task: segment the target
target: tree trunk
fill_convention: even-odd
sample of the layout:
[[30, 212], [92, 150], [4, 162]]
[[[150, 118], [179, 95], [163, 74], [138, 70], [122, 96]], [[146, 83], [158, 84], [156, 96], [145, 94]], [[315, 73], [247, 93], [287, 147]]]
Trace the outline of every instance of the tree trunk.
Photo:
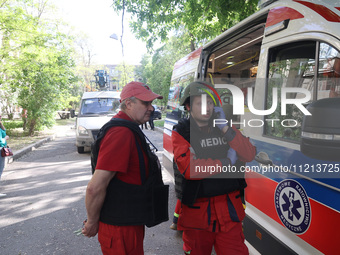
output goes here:
[[34, 134], [36, 122], [36, 121], [32, 119], [28, 121], [29, 123], [29, 131], [28, 135], [31, 136], [35, 135]]

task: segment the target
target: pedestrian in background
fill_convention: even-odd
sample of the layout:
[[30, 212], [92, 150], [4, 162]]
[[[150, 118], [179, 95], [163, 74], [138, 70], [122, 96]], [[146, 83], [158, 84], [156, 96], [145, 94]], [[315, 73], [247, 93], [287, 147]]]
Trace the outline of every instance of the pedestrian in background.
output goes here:
[[[2, 117], [0, 114], [0, 151], [3, 147], [7, 146], [7, 139], [9, 138], [6, 134], [6, 130], [2, 122]], [[0, 152], [0, 180], [1, 180], [1, 176], [3, 172], [5, 165], [5, 157], [2, 157]], [[0, 197], [3, 197], [7, 195], [3, 193], [0, 193]]]
[[144, 127], [145, 126], [146, 131], [148, 128], [147, 127], [147, 123], [145, 123], [141, 125], [141, 128], [143, 131]]
[[155, 109], [153, 106], [153, 109], [150, 115], [149, 126], [150, 124], [150, 129], [154, 131], [154, 117]]
[[[212, 166], [227, 169], [233, 166], [237, 167], [242, 162], [249, 162], [254, 159], [256, 150], [247, 138], [240, 133], [236, 128], [228, 126], [225, 121], [213, 127], [213, 119], [226, 119], [222, 107], [214, 107], [214, 101], [210, 96], [213, 92], [207, 93], [208, 84], [200, 82], [193, 82], [186, 87], [180, 103], [189, 113], [189, 118], [179, 120], [172, 133], [172, 139], [174, 154], [174, 160], [183, 179], [180, 186], [177, 181], [175, 189], [179, 191], [181, 200], [177, 225], [177, 229], [183, 231], [183, 249], [185, 254], [198, 255], [210, 255], [214, 246], [217, 255], [236, 254], [248, 254], [248, 250], [244, 242], [244, 237], [242, 227], [242, 221], [245, 215], [242, 199], [246, 183], [242, 174], [224, 173], [211, 173], [205, 170]], [[202, 114], [202, 94], [206, 94], [206, 114]], [[197, 169], [203, 169], [200, 173]]]
[[[123, 89], [121, 93], [121, 111], [110, 120], [118, 125], [109, 128], [100, 142], [98, 157], [94, 173], [87, 187], [85, 201], [87, 212], [87, 220], [82, 231], [85, 236], [92, 237], [98, 233], [98, 238], [103, 254], [128, 255], [139, 255], [144, 254], [143, 245], [145, 225], [149, 227], [160, 223], [163, 218], [156, 222], [150, 222], [150, 217], [157, 217], [158, 212], [165, 208], [167, 215], [168, 193], [158, 197], [163, 191], [165, 186], [161, 178], [161, 169], [157, 156], [151, 153], [150, 149], [146, 143], [144, 134], [138, 126], [147, 122], [153, 109], [152, 101], [163, 97], [152, 92], [148, 86], [140, 82], [130, 82]], [[150, 190], [155, 190], [157, 184], [160, 189], [157, 193], [157, 199], [148, 200]], [[143, 189], [146, 188], [145, 194]]]

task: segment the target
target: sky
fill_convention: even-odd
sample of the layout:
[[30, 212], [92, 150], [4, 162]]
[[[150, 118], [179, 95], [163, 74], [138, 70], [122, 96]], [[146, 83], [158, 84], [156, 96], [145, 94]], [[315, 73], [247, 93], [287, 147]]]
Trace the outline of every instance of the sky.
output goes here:
[[[123, 61], [120, 39], [122, 32], [122, 19], [121, 14], [116, 14], [111, 6], [113, 0], [99, 0], [95, 1], [91, 0], [52, 0], [53, 2], [60, 10], [59, 14], [65, 22], [74, 27], [74, 33], [83, 32], [89, 36], [89, 41], [92, 45], [94, 54], [93, 61], [97, 64], [119, 64]], [[141, 56], [147, 52], [146, 47], [144, 42], [137, 40], [130, 30], [129, 25], [129, 16], [125, 12], [123, 40], [124, 48], [124, 59], [127, 64], [135, 65], [140, 64]], [[118, 36], [118, 40], [111, 39], [110, 36], [115, 33]]]

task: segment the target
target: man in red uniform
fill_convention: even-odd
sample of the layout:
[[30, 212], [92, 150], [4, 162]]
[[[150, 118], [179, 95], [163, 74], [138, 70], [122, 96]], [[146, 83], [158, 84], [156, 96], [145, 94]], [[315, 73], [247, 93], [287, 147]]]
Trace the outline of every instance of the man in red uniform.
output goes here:
[[[254, 159], [256, 151], [255, 147], [236, 128], [227, 126], [225, 121], [220, 120], [226, 118], [221, 107], [214, 107], [214, 102], [210, 96], [213, 92], [207, 93], [209, 84], [201, 82], [193, 82], [186, 87], [181, 103], [189, 113], [189, 119], [180, 119], [172, 133], [172, 140], [174, 151], [174, 159], [183, 178], [179, 187], [175, 187], [180, 192], [181, 204], [177, 226], [177, 230], [183, 230], [183, 247], [185, 254], [198, 255], [210, 255], [214, 246], [217, 255], [230, 254], [248, 254], [248, 250], [244, 242], [244, 237], [242, 229], [242, 221], [245, 215], [242, 200], [242, 193], [246, 185], [243, 174], [227, 172], [229, 168], [239, 169], [239, 166]], [[207, 94], [206, 114], [202, 114], [202, 94]], [[219, 125], [214, 125], [213, 119], [220, 119]], [[224, 168], [224, 172], [218, 171]]]
[[[92, 237], [98, 233], [98, 239], [100, 243], [103, 254], [128, 255], [137, 255], [144, 254], [143, 248], [144, 230], [147, 223], [140, 214], [147, 215], [150, 211], [134, 211], [136, 206], [143, 209], [143, 205], [138, 205], [139, 200], [145, 198], [138, 192], [133, 192], [144, 185], [145, 181], [151, 176], [150, 163], [152, 159], [143, 145], [142, 140], [138, 135], [129, 128], [125, 126], [115, 126], [108, 129], [101, 141], [95, 171], [87, 187], [85, 201], [87, 212], [87, 220], [82, 231], [85, 236]], [[123, 89], [121, 93], [121, 110], [111, 121], [122, 121], [131, 125], [139, 130], [138, 126], [148, 121], [153, 110], [152, 101], [155, 99], [160, 99], [163, 97], [154, 93], [145, 84], [138, 82], [130, 82]]]

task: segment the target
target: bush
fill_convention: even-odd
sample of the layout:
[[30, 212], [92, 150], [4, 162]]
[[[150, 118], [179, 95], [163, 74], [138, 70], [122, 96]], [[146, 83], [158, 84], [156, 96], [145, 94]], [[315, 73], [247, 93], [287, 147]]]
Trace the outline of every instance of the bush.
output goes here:
[[4, 119], [3, 124], [7, 131], [14, 130], [12, 129], [19, 128], [23, 128], [23, 121], [21, 120], [5, 120]]

